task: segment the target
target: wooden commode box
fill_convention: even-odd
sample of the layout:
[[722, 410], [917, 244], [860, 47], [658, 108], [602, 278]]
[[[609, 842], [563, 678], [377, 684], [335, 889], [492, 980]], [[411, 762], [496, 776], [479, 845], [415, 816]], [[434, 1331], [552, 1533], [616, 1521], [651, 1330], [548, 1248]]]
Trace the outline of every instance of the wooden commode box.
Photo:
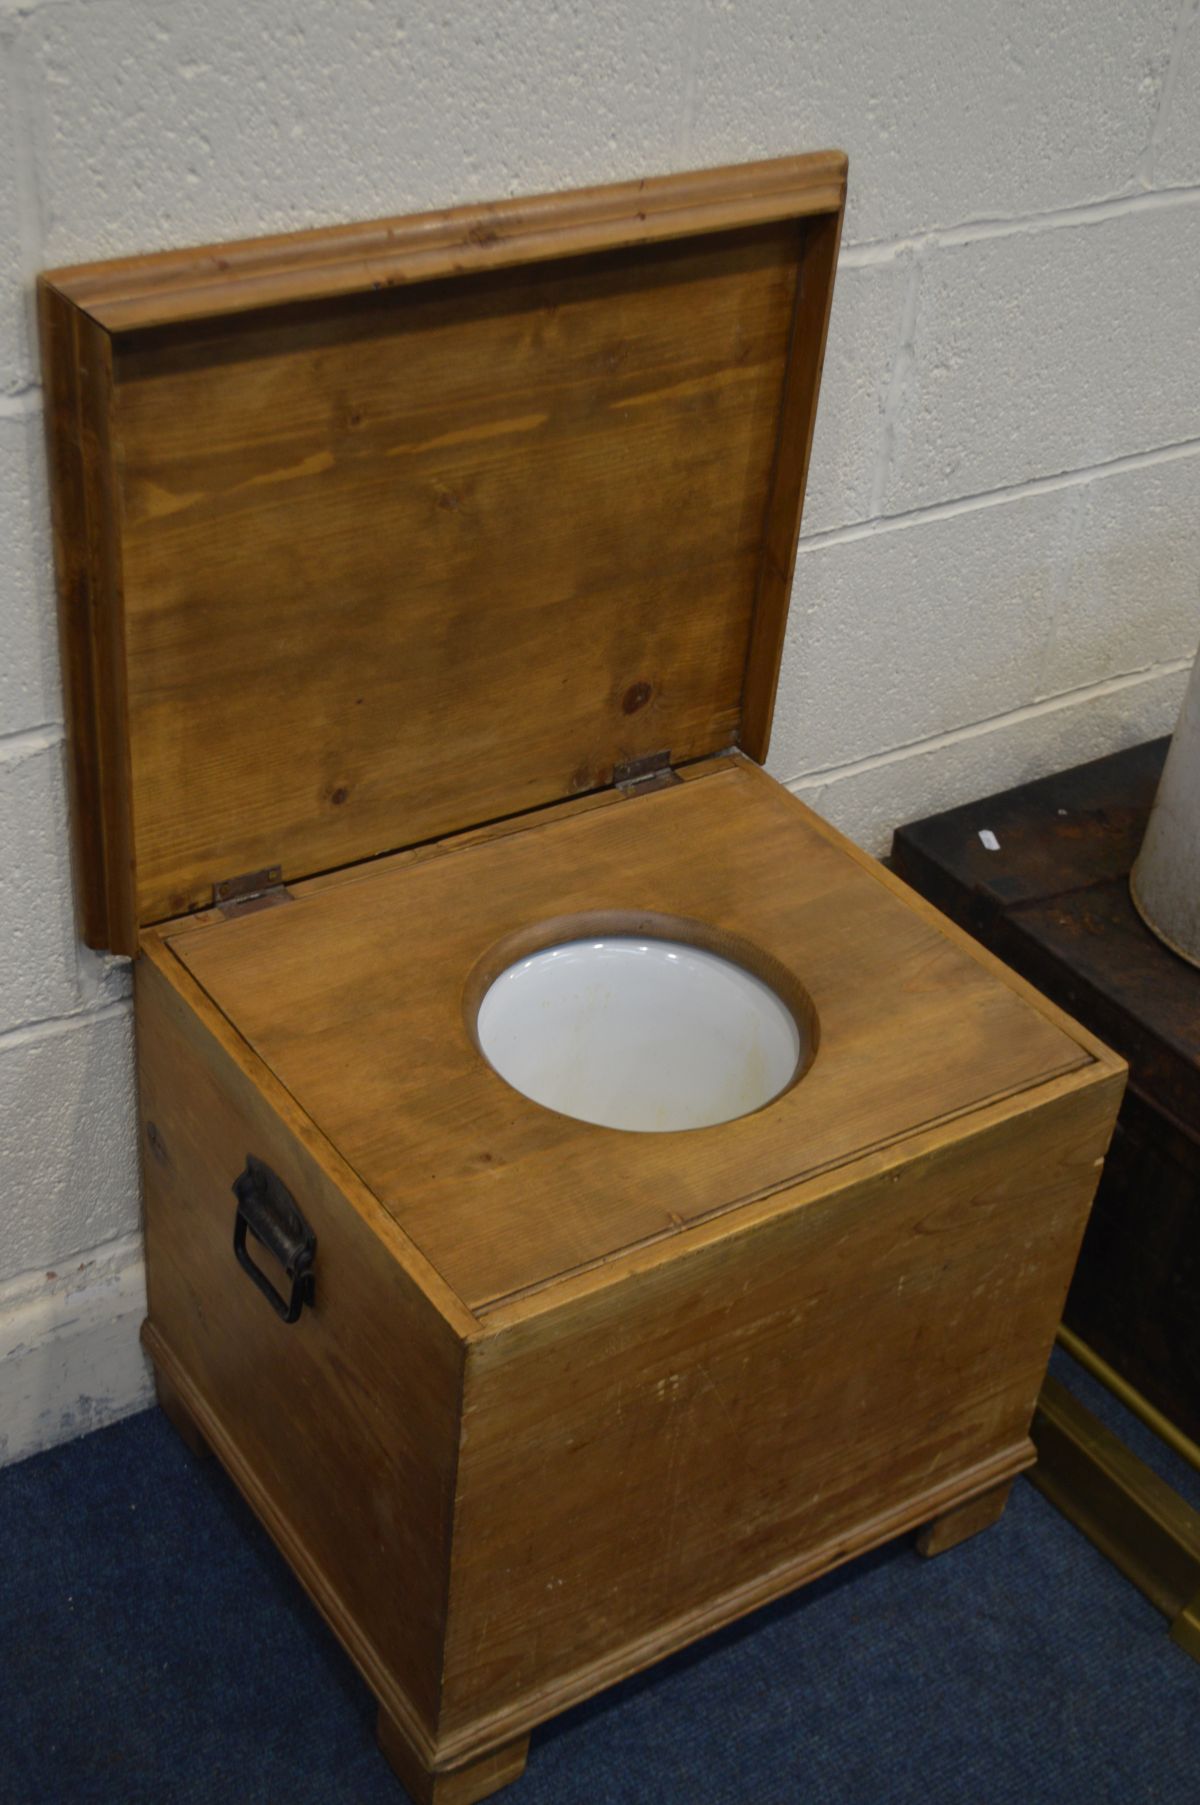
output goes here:
[[[793, 798], [764, 771], [842, 215], [846, 160], [828, 154], [51, 273], [41, 295], [83, 931], [93, 945], [134, 955], [152, 1358], [164, 1407], [237, 1481], [379, 1698], [382, 1745], [414, 1797], [464, 1805], [519, 1774], [533, 1725], [643, 1665], [887, 1538], [921, 1527], [930, 1553], [991, 1521], [1032, 1452], [1027, 1430], [1123, 1084], [1123, 1064]], [[787, 1074], [701, 1127], [641, 1133], [545, 1107], [502, 1078], [482, 1042], [482, 1001], [546, 951], [617, 945], [734, 971], [795, 1038]], [[645, 1063], [675, 1019], [670, 1008], [604, 1072], [637, 1094], [689, 1066], [700, 1031]]]

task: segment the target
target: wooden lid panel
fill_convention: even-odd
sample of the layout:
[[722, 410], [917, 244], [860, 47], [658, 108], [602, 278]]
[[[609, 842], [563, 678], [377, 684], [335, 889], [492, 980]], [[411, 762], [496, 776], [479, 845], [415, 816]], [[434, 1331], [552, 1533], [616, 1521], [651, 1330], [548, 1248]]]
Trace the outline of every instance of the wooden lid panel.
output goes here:
[[777, 235], [562, 266], [539, 276], [427, 287], [278, 330], [239, 327], [196, 359], [195, 347], [154, 346], [117, 357], [118, 424], [124, 465], [124, 583], [139, 920], [155, 920], [211, 901], [213, 880], [272, 864], [297, 877], [608, 783], [616, 761], [663, 749], [684, 760], [734, 740], [795, 275], [794, 249]]
[[[66, 655], [74, 669], [72, 728], [88, 936], [95, 943], [132, 951], [138, 925], [209, 905], [215, 884], [273, 865], [294, 880], [607, 784], [619, 763], [662, 751], [681, 763], [733, 744], [765, 741], [808, 444], [840, 209], [813, 220], [776, 180], [765, 224], [748, 190], [735, 227], [686, 233], [678, 177], [663, 237], [598, 251], [573, 226], [569, 256], [547, 258], [540, 218], [536, 262], [523, 263], [498, 227], [493, 265], [312, 299], [313, 281], [291, 305], [246, 306], [272, 253], [230, 252], [229, 308], [217, 312], [218, 275], [202, 271], [203, 306], [183, 307], [200, 277], [182, 255], [55, 276], [45, 295]], [[707, 173], [695, 221], [714, 223], [714, 172]], [[78, 540], [95, 550], [80, 572]]]

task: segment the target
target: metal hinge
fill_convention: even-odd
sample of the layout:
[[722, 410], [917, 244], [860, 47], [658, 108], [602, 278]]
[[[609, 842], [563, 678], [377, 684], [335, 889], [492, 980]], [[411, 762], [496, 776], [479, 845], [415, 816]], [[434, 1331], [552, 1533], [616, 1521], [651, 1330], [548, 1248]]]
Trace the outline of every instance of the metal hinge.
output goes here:
[[670, 751], [660, 751], [615, 765], [613, 777], [614, 786], [625, 794], [635, 793], [639, 794], [665, 787], [682, 781], [670, 764]]
[[227, 919], [292, 901], [291, 894], [282, 883], [282, 867], [274, 866], [216, 882], [213, 886], [213, 907], [219, 907]]

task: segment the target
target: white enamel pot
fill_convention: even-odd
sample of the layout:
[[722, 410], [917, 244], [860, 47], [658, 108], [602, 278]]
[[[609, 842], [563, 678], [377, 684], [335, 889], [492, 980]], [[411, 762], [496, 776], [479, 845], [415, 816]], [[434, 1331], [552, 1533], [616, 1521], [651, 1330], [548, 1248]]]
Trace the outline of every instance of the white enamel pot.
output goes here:
[[1143, 844], [1130, 877], [1131, 894], [1140, 914], [1155, 934], [1184, 959], [1200, 966], [1200, 657], [1195, 664], [1168, 756]]

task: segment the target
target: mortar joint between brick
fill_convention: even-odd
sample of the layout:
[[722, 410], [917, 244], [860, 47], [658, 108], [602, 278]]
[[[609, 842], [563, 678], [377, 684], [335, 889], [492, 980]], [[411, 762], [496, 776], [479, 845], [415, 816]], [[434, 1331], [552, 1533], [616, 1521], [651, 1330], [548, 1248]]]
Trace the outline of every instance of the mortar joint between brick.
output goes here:
[[1035, 695], [1041, 698], [1043, 676], [1047, 669], [1051, 654], [1059, 644], [1060, 632], [1071, 595], [1076, 561], [1087, 512], [1091, 483], [1079, 483], [1065, 488], [1065, 504], [1061, 512], [1060, 527], [1063, 537], [1062, 555], [1056, 561], [1057, 567], [1044, 630], [1037, 655], [1037, 673]]
[[1091, 227], [1122, 217], [1200, 204], [1200, 184], [1180, 184], [1148, 191], [1128, 192], [1077, 205], [1004, 218], [983, 218], [888, 239], [865, 240], [843, 246], [839, 260], [840, 268], [865, 268], [893, 263], [911, 254], [925, 254], [939, 249], [956, 248], [997, 239], [1038, 234], [1077, 227]]
[[1080, 707], [1136, 687], [1190, 671], [1194, 659], [1187, 657], [1156, 663], [1143, 668], [1055, 694], [1032, 703], [871, 754], [861, 759], [798, 773], [784, 780], [787, 787], [795, 790], [817, 784], [824, 786], [948, 747], [1069, 708]]
[[801, 555], [839, 544], [949, 519], [987, 507], [997, 506], [1064, 489], [1085, 485], [1155, 465], [1172, 462], [1200, 454], [1200, 438], [1195, 438], [1124, 455], [1102, 463], [1026, 479], [1014, 484], [932, 503], [895, 515], [878, 515], [801, 537], [798, 550]]
[[131, 998], [126, 997], [92, 1006], [87, 1006], [64, 1015], [49, 1017], [17, 1024], [0, 1032], [0, 1057], [28, 1045], [35, 1045], [70, 1033], [81, 1032], [111, 1019], [130, 1016], [132, 1008]]
[[36, 381], [19, 378], [9, 389], [0, 394], [0, 421], [6, 420], [25, 421], [37, 418], [42, 402], [41, 385]]
[[61, 745], [66, 737], [62, 722], [50, 722], [23, 729], [0, 733], [0, 765], [7, 762], [16, 763]]
[[686, 25], [684, 76], [680, 102], [677, 154], [680, 168], [687, 167], [692, 159], [702, 33], [704, 0], [692, 0], [691, 12]]
[[908, 274], [901, 311], [897, 345], [893, 358], [883, 408], [883, 416], [869, 502], [871, 518], [882, 516], [893, 470], [897, 422], [903, 410], [915, 361], [915, 343], [920, 304], [921, 254], [914, 251]]

